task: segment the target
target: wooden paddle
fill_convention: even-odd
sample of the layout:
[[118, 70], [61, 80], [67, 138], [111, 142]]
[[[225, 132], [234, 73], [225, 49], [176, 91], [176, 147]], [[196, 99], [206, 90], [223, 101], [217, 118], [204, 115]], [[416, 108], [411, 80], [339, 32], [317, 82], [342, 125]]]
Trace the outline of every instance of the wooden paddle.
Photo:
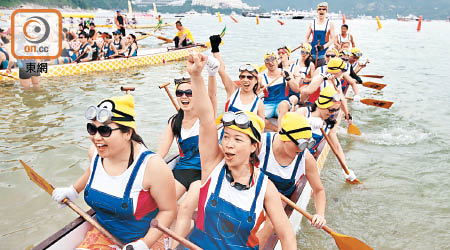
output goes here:
[[164, 88], [173, 105], [178, 112], [180, 108], [178, 106], [175, 100], [169, 90], [167, 86], [170, 85], [170, 82], [166, 82], [168, 83], [165, 83], [159, 86], [160, 90], [162, 88]]
[[279, 76], [266, 85], [257, 92], [257, 96], [258, 95], [262, 92], [277, 80], [281, 77], [283, 76], [281, 75]]
[[[123, 243], [110, 233], [104, 228], [95, 220], [84, 211], [77, 205], [69, 199], [65, 198], [62, 202], [68, 206], [74, 211], [90, 223], [103, 234], [121, 248], [123, 247]], [[25, 169], [31, 181], [35, 183], [49, 194], [52, 195], [54, 187], [50, 184], [42, 177], [38, 174], [29, 166], [24, 162], [20, 159], [20, 163], [21, 163]]]
[[[347, 167], [341, 158], [338, 154], [336, 149], [334, 146], [326, 133], [323, 128], [320, 128], [321, 131], [323, 135], [330, 147], [333, 152], [336, 156], [342, 167], [345, 173], [345, 174], [349, 175], [350, 172], [349, 171]], [[361, 182], [357, 179], [351, 181], [347, 179], [346, 178], [346, 182], [353, 184], [361, 184]]]
[[158, 222], [156, 219], [152, 219], [151, 223], [151, 227], [157, 228], [158, 229], [162, 232], [168, 235], [183, 245], [192, 250], [204, 250], [185, 238], [178, 235], [176, 233], [169, 229], [161, 225], [160, 226]]
[[364, 82], [361, 84], [365, 87], [371, 88], [379, 90], [381, 90], [388, 85], [385, 84], [368, 81], [365, 82]]
[[352, 123], [353, 124], [349, 124], [348, 127], [347, 132], [348, 134], [352, 134], [360, 136], [361, 134], [360, 130], [359, 129], [356, 125]]
[[383, 75], [360, 75], [358, 76], [363, 77], [376, 78], [380, 79], [384, 77]]
[[[353, 237], [338, 233], [333, 230], [327, 226], [323, 226], [323, 230], [331, 235], [334, 239], [336, 244], [340, 250], [372, 250], [374, 249], [367, 245], [363, 242]], [[286, 197], [284, 195], [280, 194], [282, 200], [290, 206], [299, 212], [304, 216], [310, 221], [312, 220], [313, 216], [306, 211], [302, 209], [298, 206], [292, 201]]]
[[[373, 99], [365, 98], [367, 99], [361, 99], [360, 102], [365, 104], [368, 105], [377, 107], [382, 108], [388, 109], [392, 106], [393, 102], [389, 101], [388, 101]], [[346, 97], [347, 99], [352, 100], [354, 99], [351, 97]]]
[[135, 89], [135, 87], [126, 87], [122, 86], [121, 85], [120, 90], [126, 92], [126, 94], [130, 94], [130, 91], [134, 91]]

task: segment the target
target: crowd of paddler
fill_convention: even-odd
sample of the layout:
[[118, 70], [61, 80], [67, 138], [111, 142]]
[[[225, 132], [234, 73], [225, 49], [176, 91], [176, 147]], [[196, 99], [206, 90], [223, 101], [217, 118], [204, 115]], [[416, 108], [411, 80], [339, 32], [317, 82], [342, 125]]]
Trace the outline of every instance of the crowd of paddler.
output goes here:
[[[360, 99], [357, 84], [361, 79], [351, 76], [366, 65], [357, 63], [362, 53], [354, 47], [350, 50], [344, 47], [343, 39], [334, 42], [333, 23], [326, 18], [328, 3], [319, 3], [318, 8], [319, 18], [309, 26], [305, 42], [300, 45], [300, 59], [290, 60], [291, 50], [286, 46], [280, 47], [276, 53], [267, 53], [264, 57], [264, 68], [247, 63], [239, 67], [239, 80], [236, 84], [225, 71], [225, 63], [220, 54], [221, 36], [215, 35], [210, 37], [212, 56], [194, 53], [188, 55], [186, 70], [190, 76], [175, 80], [176, 114], [169, 118], [156, 153], [151, 152], [136, 131], [136, 117], [133, 98], [130, 94], [106, 99], [86, 109], [87, 131], [93, 144], [89, 150], [90, 166], [72, 186], [53, 190], [53, 199], [61, 203], [67, 198], [74, 201], [82, 190], [87, 204], [95, 210], [97, 221], [116, 238], [113, 242], [94, 228], [88, 233], [78, 249], [89, 249], [93, 246], [106, 248], [120, 240], [119, 249], [149, 250], [163, 236], [159, 229], [149, 226], [152, 219], [158, 220], [159, 228], [173, 227], [172, 237], [189, 237], [190, 242], [204, 249], [261, 249], [274, 230], [284, 249], [297, 249], [295, 234], [283, 209], [282, 200], [293, 206], [288, 199], [294, 191], [299, 180], [305, 176], [312, 188], [312, 194], [316, 212], [309, 218], [312, 226], [325, 230], [341, 241], [352, 240], [352, 245], [340, 249], [372, 249], [354, 238], [335, 233], [325, 226], [326, 197], [314, 156], [322, 149], [325, 139], [343, 163], [345, 177], [349, 182], [358, 183], [354, 172], [345, 167], [345, 157], [336, 135], [337, 124], [340, 111], [351, 126], [352, 120], [344, 93], [350, 85], [355, 93], [353, 101]], [[224, 113], [217, 117], [217, 72], [226, 90], [227, 100]], [[174, 140], [179, 150], [178, 160], [171, 172], [164, 160]], [[206, 88], [202, 74], [206, 67], [208, 74], [208, 83]], [[195, 209], [197, 213], [193, 230], [191, 222]], [[172, 240], [170, 248], [175, 249], [179, 243]], [[102, 245], [99, 241], [109, 242]], [[182, 198], [177, 208], [177, 201]]]

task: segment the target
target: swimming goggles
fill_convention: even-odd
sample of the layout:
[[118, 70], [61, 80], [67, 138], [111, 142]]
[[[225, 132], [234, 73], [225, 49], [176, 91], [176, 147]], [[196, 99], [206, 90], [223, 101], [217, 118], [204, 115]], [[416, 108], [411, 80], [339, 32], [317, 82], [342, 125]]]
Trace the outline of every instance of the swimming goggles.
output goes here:
[[257, 139], [258, 139], [259, 142], [261, 138], [261, 136], [259, 132], [253, 125], [248, 115], [243, 112], [236, 112], [228, 111], [223, 115], [222, 120], [223, 125], [226, 126], [236, 125], [238, 128], [245, 129], [250, 128]]
[[[323, 105], [328, 103], [332, 101], [335, 102], [341, 101], [340, 95], [338, 94], [336, 94], [331, 97], [322, 95], [321, 94], [317, 100], [320, 105]], [[328, 99], [326, 101], [322, 103], [321, 101], [320, 103], [320, 98]]]
[[282, 128], [280, 132], [278, 133], [281, 135], [286, 135], [290, 140], [296, 144], [299, 149], [303, 152], [306, 148], [310, 149], [314, 147], [315, 143], [316, 142], [314, 138], [311, 137], [307, 139], [303, 138], [302, 138], [295, 140], [290, 134], [296, 133], [308, 130], [312, 130], [311, 129], [310, 127], [305, 127], [301, 128], [289, 131], [286, 131]]
[[[86, 109], [85, 114], [85, 118], [89, 120], [96, 120], [99, 122], [103, 123], [107, 123], [113, 121], [134, 121], [134, 118], [130, 115], [117, 110], [113, 107], [115, 106], [113, 102], [108, 100], [105, 101], [99, 104], [99, 106], [90, 106]], [[122, 117], [114, 117], [113, 112], [118, 114], [119, 115], [124, 116]]]
[[257, 69], [254, 66], [250, 64], [244, 64], [246, 65], [242, 65], [239, 67], [239, 71], [241, 72], [248, 71], [250, 73], [254, 73], [252, 72], [258, 73]]

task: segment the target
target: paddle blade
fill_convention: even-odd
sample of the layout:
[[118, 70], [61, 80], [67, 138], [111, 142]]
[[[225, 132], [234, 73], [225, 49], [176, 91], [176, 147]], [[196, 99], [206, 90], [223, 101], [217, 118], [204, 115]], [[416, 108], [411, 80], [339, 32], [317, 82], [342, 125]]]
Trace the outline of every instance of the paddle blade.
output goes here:
[[376, 78], [380, 79], [384, 77], [383, 75], [359, 75], [362, 77]]
[[372, 250], [374, 249], [367, 245], [363, 242], [355, 238], [345, 235], [334, 232], [330, 233], [335, 240], [336, 244], [340, 250]]
[[360, 136], [361, 134], [360, 130], [359, 129], [356, 125], [352, 124], [351, 123], [348, 127], [348, 131], [347, 129], [348, 134], [352, 134]]
[[351, 181], [347, 179], [346, 178], [346, 182], [352, 184], [362, 184], [362, 182], [357, 179], [356, 179], [352, 181]]
[[259, 74], [260, 73], [266, 70], [267, 69], [265, 64], [264, 64], [260, 66], [258, 70]]
[[361, 103], [365, 103], [364, 104], [373, 106], [383, 108], [388, 109], [392, 106], [393, 102], [380, 100], [374, 99], [360, 99]]
[[54, 187], [50, 184], [42, 177], [38, 174], [29, 166], [24, 162], [21, 159], [20, 162], [22, 164], [26, 171], [30, 179], [31, 180], [44, 190], [51, 195], [54, 189]]
[[386, 88], [386, 84], [379, 83], [367, 81], [368, 82], [364, 82], [361, 84], [365, 87], [371, 88], [379, 90], [382, 90], [385, 86]]

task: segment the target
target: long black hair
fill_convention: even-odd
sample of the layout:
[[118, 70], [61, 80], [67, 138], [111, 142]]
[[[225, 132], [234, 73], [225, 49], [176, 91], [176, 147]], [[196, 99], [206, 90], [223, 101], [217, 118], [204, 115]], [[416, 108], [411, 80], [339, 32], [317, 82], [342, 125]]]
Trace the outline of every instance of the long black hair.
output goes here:
[[169, 120], [169, 121], [171, 124], [172, 131], [174, 135], [176, 138], [180, 138], [181, 134], [181, 130], [182, 124], [184, 117], [184, 111], [180, 108], [177, 114], [173, 115]]

